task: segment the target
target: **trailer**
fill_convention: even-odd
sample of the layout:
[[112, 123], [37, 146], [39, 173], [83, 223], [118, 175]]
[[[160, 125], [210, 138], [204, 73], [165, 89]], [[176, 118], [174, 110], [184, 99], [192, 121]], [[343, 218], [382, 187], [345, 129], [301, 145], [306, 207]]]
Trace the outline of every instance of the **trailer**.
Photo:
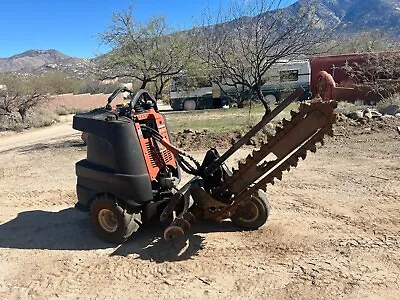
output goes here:
[[[358, 100], [362, 100], [369, 103], [379, 101], [390, 92], [398, 90], [400, 84], [399, 79], [399, 73], [394, 73], [390, 74], [378, 71], [380, 61], [384, 59], [395, 59], [400, 60], [400, 51], [392, 52], [366, 53], [359, 53], [339, 55], [322, 56], [312, 57], [311, 62], [311, 92], [314, 98], [320, 97], [327, 100], [346, 101], [353, 102]], [[353, 76], [349, 71], [349, 67], [357, 71], [359, 76]], [[381, 93], [378, 90], [379, 85], [388, 87], [388, 91], [381, 87]], [[374, 76], [370, 73], [375, 67]]]

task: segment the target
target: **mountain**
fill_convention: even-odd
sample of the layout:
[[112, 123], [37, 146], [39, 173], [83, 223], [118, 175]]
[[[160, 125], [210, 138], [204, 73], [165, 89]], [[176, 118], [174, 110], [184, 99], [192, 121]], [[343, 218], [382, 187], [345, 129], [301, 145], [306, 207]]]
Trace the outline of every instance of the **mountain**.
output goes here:
[[14, 72], [20, 74], [38, 74], [53, 71], [58, 71], [66, 73], [76, 78], [84, 78], [90, 75], [95, 66], [91, 59], [83, 59], [69, 56], [53, 49], [47, 50], [31, 50], [6, 58], [0, 58], [0, 73], [5, 72]]
[[[400, 34], [400, 0], [316, 0], [316, 17], [323, 22], [326, 27], [339, 26], [340, 33], [358, 33], [368, 31], [378, 31], [397, 38]], [[302, 5], [306, 5], [310, 0], [300, 0], [285, 9], [289, 11], [295, 11]]]
[[[393, 37], [399, 40], [400, 32], [400, 0], [316, 0], [315, 3], [316, 18], [321, 22], [323, 28], [338, 28], [338, 35], [350, 35], [368, 31], [377, 31]], [[51, 71], [60, 71], [68, 74], [73, 77], [80, 79], [92, 77], [101, 58], [88, 59], [84, 59], [68, 56], [55, 50], [51, 49], [49, 50], [30, 50], [20, 54], [7, 58], [0, 58], [0, 72], [15, 72], [21, 74], [38, 74]], [[286, 8], [280, 9], [284, 14], [293, 15], [299, 10], [301, 6], [309, 5], [310, 0], [299, 0]], [[236, 21], [231, 21], [233, 30]], [[271, 14], [276, 13], [276, 11], [272, 11], [265, 14]], [[250, 22], [252, 17], [244, 17]]]

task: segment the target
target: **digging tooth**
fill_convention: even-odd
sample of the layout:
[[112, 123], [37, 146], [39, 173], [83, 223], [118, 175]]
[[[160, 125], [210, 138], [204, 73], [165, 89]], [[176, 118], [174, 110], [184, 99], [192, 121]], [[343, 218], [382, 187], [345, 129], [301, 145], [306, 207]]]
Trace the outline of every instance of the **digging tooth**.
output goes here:
[[298, 114], [298, 113], [292, 110], [290, 112], [291, 117], [293, 118], [297, 116]]
[[300, 112], [301, 110], [305, 110], [308, 109], [309, 106], [307, 104], [303, 103], [301, 103], [299, 108]]
[[314, 144], [308, 149], [313, 153], [315, 153], [317, 149], [316, 150], [316, 145]]
[[279, 126], [276, 126], [275, 131], [276, 129], [276, 135], [277, 135], [281, 132], [283, 131], [283, 127]]
[[328, 136], [333, 137], [334, 135], [333, 130], [331, 127], [326, 133]]
[[282, 123], [285, 129], [286, 128], [293, 127], [291, 125], [293, 124], [288, 120], [284, 118], [282, 122]]
[[298, 161], [298, 160], [297, 156], [293, 155], [287, 160], [287, 162], [288, 164], [293, 167], [297, 167]]
[[305, 149], [300, 149], [299, 153], [299, 157], [303, 159], [301, 160], [305, 160], [305, 159], [307, 155], [307, 150]]
[[276, 170], [272, 173], [271, 174], [272, 177], [278, 179], [278, 180], [282, 180], [282, 172], [278, 169]]
[[246, 163], [250, 162], [253, 158], [253, 157], [250, 153], [246, 158]]
[[267, 137], [267, 141], [270, 142], [273, 140], [274, 140], [275, 137], [271, 135]]
[[239, 170], [245, 166], [247, 164], [245, 162], [239, 161], [238, 168], [239, 166]]
[[324, 139], [322, 139], [319, 141], [322, 147], [323, 145], [324, 147], [325, 143]]
[[267, 142], [262, 145], [265, 145], [273, 139], [275, 137], [273, 135], [267, 134]]

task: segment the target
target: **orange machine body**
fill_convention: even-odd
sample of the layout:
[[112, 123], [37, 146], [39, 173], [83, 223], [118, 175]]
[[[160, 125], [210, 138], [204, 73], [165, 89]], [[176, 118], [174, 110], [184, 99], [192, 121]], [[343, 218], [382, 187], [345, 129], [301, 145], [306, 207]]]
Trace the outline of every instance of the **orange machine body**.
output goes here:
[[151, 181], [154, 181], [161, 170], [168, 166], [175, 168], [177, 168], [173, 153], [160, 143], [156, 142], [156, 140], [150, 136], [144, 135], [141, 129], [140, 125], [145, 124], [159, 132], [159, 133], [166, 141], [170, 142], [170, 139], [166, 123], [164, 116], [153, 109], [151, 109], [145, 112], [135, 115], [136, 120], [135, 125], [146, 164]]

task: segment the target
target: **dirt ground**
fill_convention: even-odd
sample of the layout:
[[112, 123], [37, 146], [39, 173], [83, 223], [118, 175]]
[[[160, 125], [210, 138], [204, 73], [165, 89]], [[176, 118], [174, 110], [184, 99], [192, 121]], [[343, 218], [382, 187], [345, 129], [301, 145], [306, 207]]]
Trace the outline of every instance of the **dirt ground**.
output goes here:
[[[21, 134], [0, 136], [0, 299], [257, 299], [400, 299], [400, 136], [394, 127], [400, 125], [400, 121], [394, 121], [378, 130], [364, 126], [353, 133], [348, 124], [337, 126], [336, 136], [327, 140], [326, 145], [300, 163], [297, 169], [285, 174], [282, 180], [268, 190], [272, 210], [269, 221], [259, 230], [251, 232], [240, 232], [227, 221], [221, 224], [199, 223], [194, 226], [185, 245], [177, 243], [165, 242], [161, 239], [163, 228], [145, 226], [126, 243], [114, 249], [93, 235], [87, 215], [72, 208], [76, 200], [74, 163], [85, 156], [86, 149], [82, 146], [77, 132], [73, 132], [68, 122]], [[247, 150], [242, 150], [230, 163], [244, 156]], [[202, 157], [201, 151], [196, 151], [195, 156]]]

